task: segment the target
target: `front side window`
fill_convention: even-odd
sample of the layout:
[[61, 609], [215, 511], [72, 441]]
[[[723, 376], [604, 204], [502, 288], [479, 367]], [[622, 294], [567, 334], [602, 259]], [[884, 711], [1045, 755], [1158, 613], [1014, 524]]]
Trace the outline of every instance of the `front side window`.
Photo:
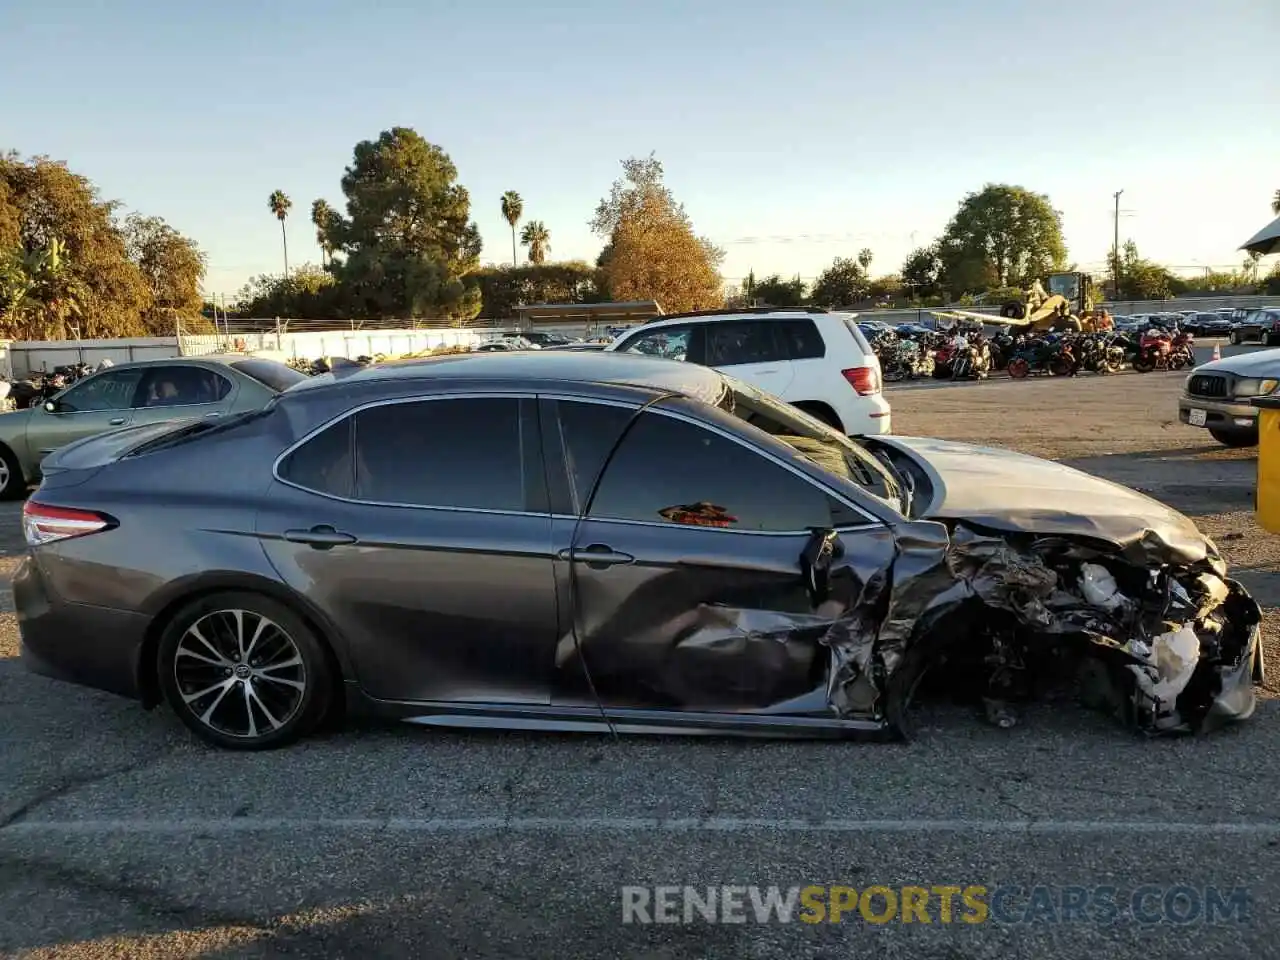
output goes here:
[[446, 399], [385, 404], [368, 408], [355, 414], [355, 497], [361, 500], [388, 504], [514, 511], [526, 510], [522, 425], [519, 399], [498, 397]]
[[767, 321], [748, 321], [713, 322], [706, 326], [706, 346], [707, 366], [718, 367], [744, 364], [774, 362], [787, 359], [780, 339], [775, 336], [774, 324]]
[[135, 397], [144, 372], [139, 367], [101, 373], [73, 386], [58, 398], [58, 408], [61, 413], [124, 410], [134, 407]]
[[686, 421], [646, 411], [634, 423], [604, 473], [588, 514], [593, 518], [627, 520], [746, 531], [795, 532], [832, 525], [831, 504], [825, 492], [758, 453], [715, 432]]
[[663, 328], [636, 335], [619, 346], [618, 352], [630, 353], [682, 361], [687, 359], [692, 328], [686, 326]]

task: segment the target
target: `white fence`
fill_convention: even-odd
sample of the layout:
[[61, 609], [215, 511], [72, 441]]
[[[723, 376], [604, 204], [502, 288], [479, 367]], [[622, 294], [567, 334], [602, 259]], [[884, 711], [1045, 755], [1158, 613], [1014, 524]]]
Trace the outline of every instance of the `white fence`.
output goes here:
[[320, 332], [234, 333], [227, 335], [184, 335], [180, 337], [135, 338], [69, 341], [0, 341], [0, 371], [7, 379], [18, 379], [59, 366], [83, 362], [93, 364], [107, 358], [116, 363], [155, 358], [204, 355], [223, 352], [265, 353], [279, 359], [314, 359], [328, 356], [397, 355], [448, 346], [471, 346], [494, 335], [491, 330], [442, 328], [417, 330], [406, 329]]

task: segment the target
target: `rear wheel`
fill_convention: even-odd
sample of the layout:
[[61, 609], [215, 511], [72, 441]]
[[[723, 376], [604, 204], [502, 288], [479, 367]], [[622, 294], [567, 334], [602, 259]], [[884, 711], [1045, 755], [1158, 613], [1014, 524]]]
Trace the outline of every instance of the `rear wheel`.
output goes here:
[[834, 429], [843, 431], [843, 427], [838, 418], [831, 409], [820, 403], [802, 401], [792, 405]]
[[1218, 442], [1233, 448], [1243, 448], [1257, 445], [1259, 440], [1256, 426], [1252, 429], [1224, 430], [1217, 428], [1209, 428], [1210, 435]]
[[209, 743], [231, 749], [254, 750], [283, 746], [311, 732], [326, 715], [332, 700], [333, 676], [323, 643], [306, 623], [287, 606], [259, 594], [230, 592], [203, 597], [182, 610], [166, 628], [158, 647], [158, 675], [165, 697], [184, 724]]
[[21, 498], [26, 492], [26, 483], [22, 469], [14, 453], [6, 446], [0, 444], [0, 500], [12, 500]]
[[1138, 357], [1133, 360], [1132, 366], [1135, 371], [1139, 373], [1147, 373], [1154, 370], [1154, 365], [1144, 358]]
[[1028, 377], [1030, 372], [1030, 363], [1024, 358], [1019, 357], [1012, 360], [1008, 363], [1007, 371], [1012, 378], [1021, 379]]

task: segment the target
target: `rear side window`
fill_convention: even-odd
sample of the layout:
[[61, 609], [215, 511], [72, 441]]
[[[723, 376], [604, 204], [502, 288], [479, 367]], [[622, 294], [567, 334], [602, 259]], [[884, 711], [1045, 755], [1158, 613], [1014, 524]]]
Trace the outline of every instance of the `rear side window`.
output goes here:
[[872, 350], [868, 342], [855, 321], [851, 317], [847, 317], [842, 318], [845, 326], [854, 340], [863, 355], [871, 354]]
[[280, 465], [279, 476], [285, 481], [316, 492], [344, 498], [353, 498], [355, 490], [355, 480], [352, 435], [353, 419], [348, 417], [324, 430], [290, 453]]
[[307, 376], [282, 363], [262, 358], [249, 358], [249, 359], [233, 361], [230, 366], [237, 371], [257, 381], [275, 392], [282, 392], [292, 386], [307, 379]]
[[794, 360], [823, 358], [826, 352], [825, 344], [813, 320], [808, 318], [777, 321], [775, 325], [777, 336], [784, 346], [787, 356]]
[[388, 504], [523, 512], [527, 507], [520, 400], [497, 397], [421, 401], [378, 405], [355, 414], [356, 499]]
[[828, 527], [833, 523], [830, 501], [822, 490], [754, 451], [719, 434], [683, 420], [648, 412], [638, 418], [607, 468], [589, 511], [590, 517], [747, 531], [800, 532], [813, 527]]
[[776, 362], [787, 358], [782, 341], [775, 336], [775, 325], [767, 321], [744, 320], [709, 323], [705, 326], [706, 352], [706, 366], [717, 367], [757, 363]]

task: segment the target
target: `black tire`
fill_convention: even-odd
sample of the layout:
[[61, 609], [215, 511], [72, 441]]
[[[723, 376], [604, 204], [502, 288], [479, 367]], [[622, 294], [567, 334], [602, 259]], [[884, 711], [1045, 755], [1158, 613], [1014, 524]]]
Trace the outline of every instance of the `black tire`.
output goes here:
[[[225, 592], [202, 597], [181, 610], [165, 628], [157, 650], [157, 673], [164, 696], [181, 721], [206, 742], [229, 749], [260, 750], [284, 746], [312, 732], [324, 720], [333, 700], [334, 678], [324, 643], [298, 614], [280, 602], [253, 592]], [[268, 623], [249, 650], [266, 658], [239, 658], [235, 635], [238, 612], [242, 639], [258, 630], [259, 623]], [[204, 659], [179, 655], [181, 650], [200, 654]], [[214, 655], [226, 665], [213, 663]]]
[[1154, 365], [1146, 361], [1136, 358], [1135, 358], [1132, 364], [1134, 371], [1138, 373], [1149, 373], [1155, 369]]
[[1025, 319], [1026, 308], [1024, 304], [1014, 301], [1008, 301], [1001, 306], [1000, 311], [1000, 317], [1007, 319]]
[[1230, 336], [1230, 343], [1234, 345], [1240, 345], [1242, 342], [1242, 338], [1240, 333], [1236, 331], [1233, 331]]
[[23, 498], [27, 491], [27, 484], [21, 467], [15, 455], [7, 446], [0, 444], [0, 500], [9, 501]]
[[1226, 446], [1234, 448], [1245, 448], [1258, 445], [1259, 440], [1256, 426], [1254, 429], [1224, 430], [1209, 427], [1209, 434], [1217, 441]]

